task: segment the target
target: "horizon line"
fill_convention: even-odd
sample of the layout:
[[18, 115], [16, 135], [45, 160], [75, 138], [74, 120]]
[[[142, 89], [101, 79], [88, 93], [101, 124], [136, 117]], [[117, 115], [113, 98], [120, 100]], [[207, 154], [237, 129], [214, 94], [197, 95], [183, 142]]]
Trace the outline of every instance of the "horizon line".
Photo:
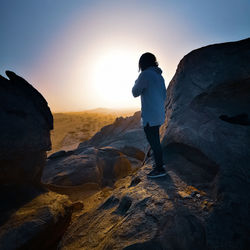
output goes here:
[[130, 107], [116, 108], [100, 107], [95, 107], [97, 108], [82, 109], [72, 110], [66, 111], [68, 110], [60, 111], [51, 111], [51, 113], [63, 113], [84, 112], [99, 110], [103, 110], [118, 111], [140, 111], [140, 108], [139, 107], [135, 108], [137, 107]]

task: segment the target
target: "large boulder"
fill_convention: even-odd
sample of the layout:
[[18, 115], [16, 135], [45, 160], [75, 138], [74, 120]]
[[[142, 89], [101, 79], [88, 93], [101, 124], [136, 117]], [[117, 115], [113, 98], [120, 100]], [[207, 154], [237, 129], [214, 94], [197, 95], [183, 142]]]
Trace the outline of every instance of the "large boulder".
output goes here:
[[245, 190], [250, 190], [250, 81], [250, 38], [242, 41], [214, 45], [195, 50], [183, 58], [178, 67], [177, 71], [168, 88], [166, 110], [167, 118], [161, 133], [163, 138], [162, 143], [167, 159], [169, 152], [178, 152], [201, 168], [210, 172], [217, 168], [218, 172], [213, 183], [213, 194], [217, 200], [217, 204], [207, 219], [205, 228], [208, 247], [216, 249], [245, 249], [249, 241], [250, 224], [249, 207], [250, 194]]
[[6, 74], [9, 78], [9, 80], [1, 76], [0, 77], [0, 131], [0, 183], [19, 182], [28, 182], [39, 183], [46, 158], [45, 152], [51, 149], [50, 130], [53, 129], [53, 117], [48, 106], [46, 101], [40, 93], [25, 80], [11, 71], [6, 71]]
[[231, 171], [231, 166], [244, 164], [240, 167], [244, 169], [250, 152], [248, 149], [250, 136], [249, 132], [250, 120], [250, 101], [249, 97], [250, 89], [250, 50], [250, 38], [242, 41], [215, 45], [192, 51], [181, 60], [176, 73], [169, 85], [167, 92], [167, 100], [166, 111], [167, 117], [161, 134], [163, 138], [162, 144], [166, 147], [172, 144], [181, 144], [198, 149], [219, 165], [226, 171]]
[[91, 148], [85, 153], [80, 154], [76, 155], [74, 154], [64, 157], [60, 157], [48, 160], [42, 176], [42, 182], [45, 184], [50, 184], [62, 186], [72, 186], [83, 185], [87, 183], [95, 183], [100, 184], [101, 180], [101, 174], [96, 164], [97, 149]]
[[250, 194], [245, 190], [250, 190], [250, 62], [250, 39], [240, 41], [209, 46], [192, 51], [181, 60], [176, 73], [167, 90], [166, 121], [162, 129], [162, 143], [167, 161], [168, 152], [172, 150], [181, 154], [200, 167], [208, 171], [218, 168], [218, 172], [214, 185], [214, 195], [218, 200], [217, 206], [207, 219], [206, 230], [206, 235], [208, 246], [218, 249], [243, 249], [249, 241], [250, 224], [249, 207]]
[[42, 178], [43, 183], [50, 186], [55, 185], [58, 187], [65, 187], [82, 186], [92, 184], [97, 184], [94, 186], [102, 187], [107, 185], [112, 186], [116, 180], [125, 176], [129, 174], [133, 169], [133, 165], [138, 165], [140, 162], [140, 160], [129, 157], [124, 154], [120, 151], [114, 148], [110, 147], [94, 148], [96, 147], [89, 147], [78, 154], [72, 154], [69, 156], [54, 158], [48, 160]]

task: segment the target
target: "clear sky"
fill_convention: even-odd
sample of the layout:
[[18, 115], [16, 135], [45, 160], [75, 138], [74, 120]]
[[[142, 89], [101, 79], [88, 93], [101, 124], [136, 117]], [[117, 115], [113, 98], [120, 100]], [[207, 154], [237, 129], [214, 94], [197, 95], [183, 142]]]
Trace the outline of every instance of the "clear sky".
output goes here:
[[98, 0], [0, 0], [1, 13], [0, 18], [0, 74], [5, 76], [5, 70], [12, 70], [26, 79], [44, 95], [53, 111], [71, 111], [102, 107], [117, 108], [140, 107], [140, 98], [132, 98], [131, 89], [138, 74], [138, 60], [141, 54], [148, 51], [155, 54], [164, 73], [165, 82], [167, 86], [171, 79], [181, 58], [192, 50], [210, 44], [238, 40], [250, 37], [250, 0]]

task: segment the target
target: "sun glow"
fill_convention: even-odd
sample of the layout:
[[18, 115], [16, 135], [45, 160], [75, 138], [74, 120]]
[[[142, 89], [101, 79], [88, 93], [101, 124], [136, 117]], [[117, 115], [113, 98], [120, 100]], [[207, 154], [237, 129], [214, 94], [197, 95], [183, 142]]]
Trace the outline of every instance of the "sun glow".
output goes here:
[[138, 75], [138, 65], [137, 67], [138, 56], [134, 53], [123, 50], [111, 50], [106, 53], [99, 56], [93, 65], [93, 69], [92, 77], [93, 75], [94, 92], [96, 93], [98, 100], [102, 100], [104, 106], [109, 107], [114, 107], [118, 108], [132, 106], [138, 106], [138, 100], [134, 100], [131, 91], [133, 85], [135, 80]]

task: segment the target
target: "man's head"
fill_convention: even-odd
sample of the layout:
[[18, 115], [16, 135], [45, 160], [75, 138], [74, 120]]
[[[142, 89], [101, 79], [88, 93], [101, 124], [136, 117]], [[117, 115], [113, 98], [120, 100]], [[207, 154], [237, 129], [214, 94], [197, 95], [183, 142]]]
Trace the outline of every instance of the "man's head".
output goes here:
[[139, 60], [139, 71], [142, 71], [148, 68], [149, 67], [154, 66], [158, 66], [158, 63], [156, 57], [151, 53], [147, 52], [143, 54], [142, 55]]

